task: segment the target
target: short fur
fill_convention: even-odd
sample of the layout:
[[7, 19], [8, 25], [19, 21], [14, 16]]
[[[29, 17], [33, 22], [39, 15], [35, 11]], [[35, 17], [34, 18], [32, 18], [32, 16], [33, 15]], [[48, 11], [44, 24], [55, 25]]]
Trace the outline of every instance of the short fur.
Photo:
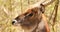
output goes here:
[[13, 21], [12, 24], [14, 25], [18, 25], [19, 23], [22, 28], [23, 30], [24, 28], [24, 32], [49, 32], [48, 23], [47, 25], [46, 16], [44, 14], [44, 7], [41, 3], [39, 6], [40, 7], [35, 6], [32, 8], [27, 9], [27, 12], [24, 13], [20, 15], [15, 18], [16, 22]]

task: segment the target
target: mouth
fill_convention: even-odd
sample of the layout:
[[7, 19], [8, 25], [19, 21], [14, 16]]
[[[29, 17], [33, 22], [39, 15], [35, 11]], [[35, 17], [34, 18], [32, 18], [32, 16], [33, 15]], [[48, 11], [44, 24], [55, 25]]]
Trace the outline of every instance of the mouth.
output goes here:
[[22, 20], [16, 21], [18, 20], [13, 20], [12, 23], [13, 26], [24, 26], [22, 25], [26, 26], [30, 26], [32, 24], [30, 22], [20, 21]]

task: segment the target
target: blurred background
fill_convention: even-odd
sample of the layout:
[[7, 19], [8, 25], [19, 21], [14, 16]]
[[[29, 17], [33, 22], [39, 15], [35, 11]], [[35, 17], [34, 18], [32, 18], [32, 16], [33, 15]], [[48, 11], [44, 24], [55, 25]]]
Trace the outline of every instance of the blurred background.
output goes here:
[[[26, 9], [27, 9], [29, 5], [35, 4], [37, 2], [41, 0], [0, 0], [0, 32], [22, 32], [24, 31], [20, 28], [22, 27], [14, 27], [11, 23], [14, 18], [20, 14], [24, 13]], [[56, 18], [54, 27], [52, 27], [53, 19], [55, 11], [54, 13], [55, 2], [58, 0], [55, 1], [49, 5], [47, 6], [46, 7], [45, 12], [46, 18], [47, 16], [49, 26], [50, 28], [50, 32], [60, 32], [60, 1], [58, 6], [57, 17]], [[43, 1], [44, 0], [42, 0], [42, 1]], [[51, 16], [52, 16], [52, 17], [51, 18]]]

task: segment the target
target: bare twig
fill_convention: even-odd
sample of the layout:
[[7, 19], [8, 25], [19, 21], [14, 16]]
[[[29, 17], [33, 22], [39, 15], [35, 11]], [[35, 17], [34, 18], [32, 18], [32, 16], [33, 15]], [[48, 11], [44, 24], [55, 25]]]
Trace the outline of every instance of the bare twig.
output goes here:
[[21, 2], [21, 11], [23, 14], [23, 7], [22, 4], [23, 6], [22, 1], [24, 0], [19, 1]]
[[54, 13], [54, 10], [53, 10], [50, 17], [49, 18], [49, 22], [51, 20]]
[[2, 6], [1, 8], [2, 8], [6, 15], [9, 15], [8, 9], [6, 9], [6, 8]]
[[55, 10], [55, 14], [53, 19], [53, 23], [52, 27], [54, 32], [55, 32], [54, 26], [56, 21], [57, 14], [59, 2], [59, 0], [56, 0], [56, 3], [54, 8]]
[[30, 5], [30, 0], [28, 0], [28, 5]]

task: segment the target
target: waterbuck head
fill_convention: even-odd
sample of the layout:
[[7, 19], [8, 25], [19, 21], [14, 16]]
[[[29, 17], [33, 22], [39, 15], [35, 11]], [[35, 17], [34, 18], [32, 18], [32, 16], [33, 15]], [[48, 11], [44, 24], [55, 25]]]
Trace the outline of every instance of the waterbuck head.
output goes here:
[[23, 26], [30, 26], [36, 24], [40, 22], [42, 12], [40, 12], [44, 9], [43, 8], [39, 6], [40, 7], [35, 7], [27, 9], [27, 12], [24, 13], [18, 16], [13, 20], [12, 24], [15, 25], [19, 24]]

